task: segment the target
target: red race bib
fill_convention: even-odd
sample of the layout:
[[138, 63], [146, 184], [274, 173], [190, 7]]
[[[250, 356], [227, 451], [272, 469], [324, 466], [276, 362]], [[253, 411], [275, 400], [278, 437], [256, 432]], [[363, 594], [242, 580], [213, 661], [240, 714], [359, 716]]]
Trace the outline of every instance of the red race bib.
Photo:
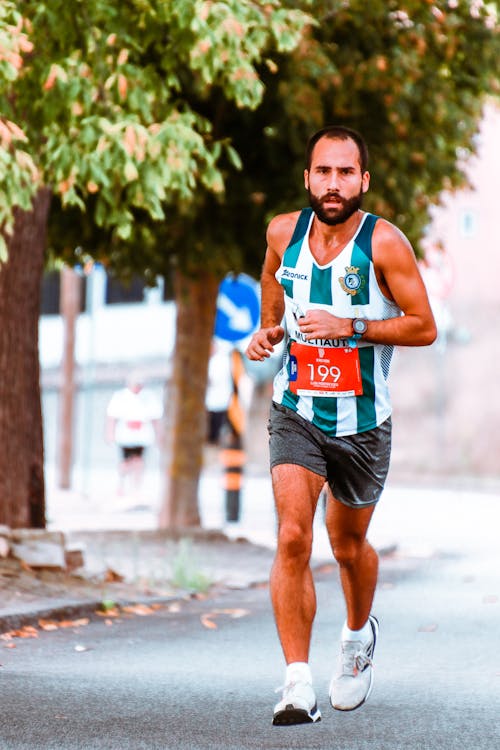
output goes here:
[[356, 346], [332, 347], [321, 347], [302, 344], [293, 341], [290, 350], [289, 376], [290, 390], [298, 395], [305, 396], [345, 397], [361, 395], [363, 392], [359, 356], [359, 352]]

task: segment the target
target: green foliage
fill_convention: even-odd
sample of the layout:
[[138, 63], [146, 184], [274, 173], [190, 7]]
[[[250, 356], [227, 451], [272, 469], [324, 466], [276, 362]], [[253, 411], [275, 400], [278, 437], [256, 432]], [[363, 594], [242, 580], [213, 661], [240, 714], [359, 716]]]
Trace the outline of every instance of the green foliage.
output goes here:
[[[365, 199], [365, 207], [395, 222], [409, 236], [416, 250], [429, 222], [429, 208], [439, 200], [442, 191], [465, 186], [463, 165], [476, 148], [475, 139], [486, 95], [499, 96], [500, 38], [494, 5], [456, 0], [429, 2], [410, 0], [400, 2], [352, 0], [348, 3], [319, 0], [313, 4], [317, 25], [307, 31], [299, 48], [280, 62], [280, 78], [266, 76], [266, 95], [255, 115], [243, 113], [231, 123], [236, 147], [245, 165], [245, 175], [230, 175], [227, 193], [230, 198], [244, 195], [251, 223], [246, 224], [244, 213], [239, 213], [238, 229], [240, 238], [250, 236], [259, 216], [263, 223], [274, 213], [300, 207], [306, 201], [303, 188], [304, 146], [310, 134], [327, 123], [345, 124], [362, 132], [370, 147], [371, 188]], [[255, 246], [245, 244], [246, 264], [255, 257]], [[235, 200], [233, 210], [239, 210]]]
[[[303, 133], [306, 120], [302, 113], [306, 109], [316, 115], [306, 122], [314, 127], [334, 121], [356, 128], [364, 134], [370, 146], [372, 185], [366, 204], [370, 209], [395, 221], [417, 245], [429, 220], [428, 210], [444, 190], [462, 187], [465, 181], [462, 169], [465, 156], [475, 151], [474, 137], [480, 120], [485, 94], [499, 94], [500, 40], [495, 6], [480, 1], [458, 0], [389, 2], [352, 0], [349, 4], [320, 1], [315, 4], [315, 12], [320, 22], [309, 39], [293, 56], [281, 87], [281, 97], [287, 104], [286, 113]], [[319, 87], [316, 74], [320, 66], [323, 71]]]
[[[213, 123], [195, 106], [215, 88], [238, 107], [257, 107], [264, 91], [255, 67], [265, 50], [283, 52], [295, 45], [307, 17], [297, 9], [285, 15], [278, 0], [241, 3], [234, 0], [178, 0], [174, 3], [163, 0], [49, 0], [25, 0], [21, 5], [24, 21], [11, 3], [2, 27], [13, 50], [22, 24], [29, 30], [33, 52], [22, 66], [7, 66], [4, 76], [8, 84], [2, 110], [27, 134], [31, 155], [46, 185], [51, 187], [61, 210], [73, 207], [90, 214], [81, 223], [91, 225], [96, 246], [87, 249], [100, 254], [104, 240], [116, 249], [134, 241], [146, 230], [133, 228], [141, 216], [147, 223], [165, 221], [167, 206], [188, 206], [199, 190], [222, 195], [224, 184], [218, 162], [225, 153], [236, 163], [238, 158], [227, 142], [214, 137]], [[20, 181], [13, 181], [10, 193], [6, 189], [5, 212], [15, 205], [27, 205]], [[68, 247], [66, 237], [57, 236], [55, 245], [58, 250]], [[0, 174], [0, 188], [8, 183], [7, 172]]]
[[138, 273], [151, 280], [177, 267], [194, 276], [207, 266], [220, 275], [231, 269], [257, 272], [262, 258], [264, 224], [274, 212], [300, 207], [304, 201], [302, 178], [304, 145], [310, 133], [327, 122], [338, 122], [361, 130], [370, 145], [372, 182], [365, 206], [396, 222], [417, 246], [428, 222], [429, 210], [443, 190], [463, 186], [462, 160], [473, 151], [484, 94], [498, 95], [500, 48], [495, 4], [474, 0], [349, 0], [301, 0], [175, 0], [61, 0], [6, 2], [0, 8], [0, 191], [0, 225], [9, 231], [13, 205], [27, 206], [40, 177], [53, 191], [50, 236], [52, 251], [71, 263], [80, 259], [73, 249], [79, 246], [123, 278]]
[[103, 613], [107, 613], [113, 611], [116, 607], [116, 602], [112, 599], [106, 597], [104, 598], [103, 598], [100, 604], [100, 609]]
[[15, 4], [6, 0], [0, 7], [0, 114], [0, 168], [0, 187], [3, 195], [0, 201], [0, 262], [6, 259], [6, 249], [5, 234], [11, 234], [13, 227], [13, 208], [17, 206], [25, 209], [29, 209], [38, 181], [38, 171], [30, 154], [19, 145], [27, 143], [27, 137], [17, 124], [6, 117], [4, 113], [8, 112], [8, 93], [10, 87], [19, 77], [23, 61], [23, 56], [31, 52], [32, 46], [26, 34], [24, 21]]

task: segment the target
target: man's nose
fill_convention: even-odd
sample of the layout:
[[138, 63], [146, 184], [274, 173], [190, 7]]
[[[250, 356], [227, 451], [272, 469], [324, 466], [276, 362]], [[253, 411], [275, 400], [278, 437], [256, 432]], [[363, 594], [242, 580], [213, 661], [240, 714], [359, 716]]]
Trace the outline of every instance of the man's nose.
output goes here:
[[336, 172], [333, 170], [328, 173], [328, 177], [326, 183], [329, 192], [338, 192], [339, 188], [338, 176]]

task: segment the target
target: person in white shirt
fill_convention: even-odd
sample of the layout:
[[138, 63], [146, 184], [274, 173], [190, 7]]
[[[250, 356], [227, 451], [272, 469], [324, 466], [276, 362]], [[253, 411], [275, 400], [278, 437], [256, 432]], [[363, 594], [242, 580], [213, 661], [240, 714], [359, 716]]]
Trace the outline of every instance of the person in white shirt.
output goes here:
[[134, 488], [138, 490], [141, 485], [144, 469], [144, 450], [156, 442], [160, 434], [159, 428], [163, 412], [162, 406], [152, 393], [144, 389], [142, 379], [137, 373], [132, 373], [129, 377], [125, 388], [120, 389], [113, 394], [107, 408], [107, 438], [109, 442], [115, 442], [120, 449], [121, 457], [119, 469], [119, 480], [118, 493], [123, 494], [125, 490], [125, 484], [128, 477], [132, 479]]

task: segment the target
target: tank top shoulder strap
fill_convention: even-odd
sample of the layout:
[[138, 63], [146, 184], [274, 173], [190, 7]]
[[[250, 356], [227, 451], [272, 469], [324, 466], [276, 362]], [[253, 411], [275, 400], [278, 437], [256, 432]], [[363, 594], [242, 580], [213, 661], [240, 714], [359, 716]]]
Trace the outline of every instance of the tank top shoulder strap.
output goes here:
[[379, 216], [369, 213], [367, 213], [363, 222], [362, 226], [355, 239], [355, 243], [359, 249], [363, 252], [370, 261], [372, 261], [372, 245], [371, 241], [374, 228]]
[[287, 247], [283, 258], [284, 264], [288, 267], [294, 267], [296, 266], [302, 244], [303, 239], [307, 231], [309, 225], [312, 212], [312, 208], [307, 207], [301, 210], [290, 241]]

